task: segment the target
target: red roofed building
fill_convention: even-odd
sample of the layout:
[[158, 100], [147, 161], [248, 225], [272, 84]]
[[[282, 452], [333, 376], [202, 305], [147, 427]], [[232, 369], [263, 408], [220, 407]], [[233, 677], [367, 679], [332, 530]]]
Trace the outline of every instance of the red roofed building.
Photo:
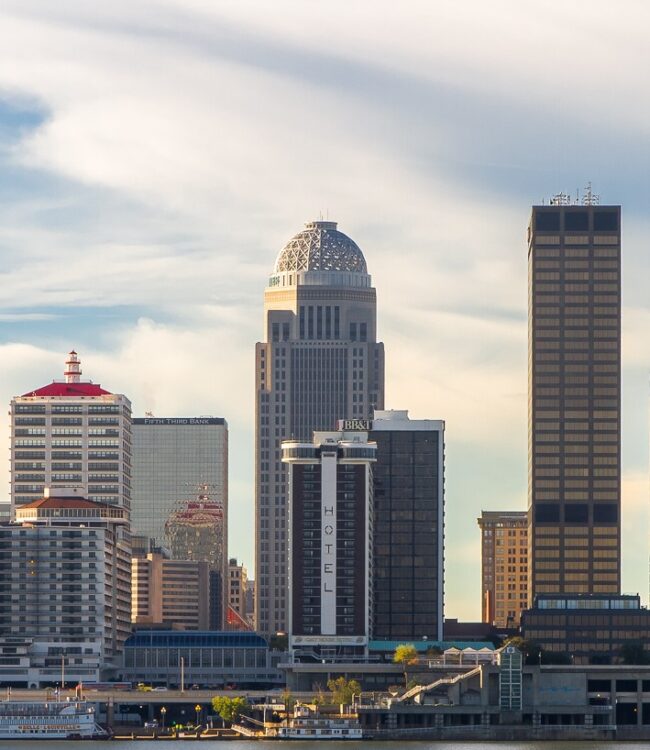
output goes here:
[[131, 435], [131, 404], [126, 396], [113, 393], [90, 381], [82, 381], [81, 365], [77, 354], [73, 349], [65, 362], [64, 378], [15, 397], [11, 402], [11, 491], [12, 513], [15, 518], [17, 508], [43, 496], [46, 487], [74, 487], [92, 501], [130, 509]]

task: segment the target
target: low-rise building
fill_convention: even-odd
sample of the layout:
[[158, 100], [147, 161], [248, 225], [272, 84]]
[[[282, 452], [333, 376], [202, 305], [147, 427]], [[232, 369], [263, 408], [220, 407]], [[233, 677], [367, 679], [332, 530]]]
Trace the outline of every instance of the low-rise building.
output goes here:
[[626, 646], [640, 648], [645, 654], [645, 658], [650, 657], [650, 610], [641, 607], [639, 595], [615, 595], [601, 594], [568, 596], [548, 595], [536, 596], [534, 607], [522, 613], [521, 633], [524, 638], [537, 644], [542, 650], [571, 661], [576, 664], [619, 664], [623, 658]]
[[219, 689], [229, 686], [254, 689], [279, 687], [284, 685], [284, 675], [277, 667], [281, 654], [270, 650], [266, 640], [253, 632], [175, 631], [139, 630], [126, 641], [124, 654], [123, 679], [128, 681], [179, 688], [197, 685], [201, 687]]

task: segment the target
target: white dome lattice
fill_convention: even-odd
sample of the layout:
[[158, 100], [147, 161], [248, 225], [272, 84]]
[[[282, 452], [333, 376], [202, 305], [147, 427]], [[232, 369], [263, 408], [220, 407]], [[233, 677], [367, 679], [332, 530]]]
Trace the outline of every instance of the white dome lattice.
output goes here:
[[346, 271], [367, 273], [366, 261], [358, 245], [346, 235], [337, 230], [337, 222], [315, 221], [306, 224], [304, 229], [293, 237], [280, 252], [276, 261], [274, 273], [292, 271]]

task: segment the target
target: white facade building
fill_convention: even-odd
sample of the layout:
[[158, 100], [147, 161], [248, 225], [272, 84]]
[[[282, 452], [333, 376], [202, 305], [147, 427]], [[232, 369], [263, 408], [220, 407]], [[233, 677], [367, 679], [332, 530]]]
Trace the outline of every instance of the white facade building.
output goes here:
[[[45, 497], [16, 509], [16, 522], [0, 526], [0, 650], [6, 656], [11, 643], [17, 638], [31, 639], [23, 648], [21, 660], [30, 659], [29, 681], [51, 686], [60, 680], [59, 673], [68, 666], [70, 674], [86, 681], [100, 679], [100, 674], [118, 667], [123, 645], [131, 630], [130, 616], [131, 600], [130, 546], [127, 511], [121, 507], [87, 501], [76, 489], [62, 488], [46, 491]], [[5, 672], [0, 671], [0, 685], [4, 680]]]
[[82, 381], [78, 354], [73, 350], [68, 356], [63, 381], [56, 381], [12, 399], [10, 408], [11, 422], [11, 490], [12, 518], [17, 508], [43, 496], [46, 487], [75, 487], [89, 500], [131, 509], [131, 403], [126, 396], [112, 393], [89, 381]]

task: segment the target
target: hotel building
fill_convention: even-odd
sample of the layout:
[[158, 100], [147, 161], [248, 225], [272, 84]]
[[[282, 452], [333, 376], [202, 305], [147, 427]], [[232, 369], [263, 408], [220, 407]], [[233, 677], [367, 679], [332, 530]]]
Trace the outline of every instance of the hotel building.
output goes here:
[[291, 554], [289, 576], [289, 648], [294, 658], [367, 655], [368, 641], [372, 633], [372, 465], [375, 461], [376, 445], [367, 441], [367, 434], [358, 432], [315, 432], [312, 442], [286, 441], [282, 442], [282, 458], [290, 467], [289, 548]]

